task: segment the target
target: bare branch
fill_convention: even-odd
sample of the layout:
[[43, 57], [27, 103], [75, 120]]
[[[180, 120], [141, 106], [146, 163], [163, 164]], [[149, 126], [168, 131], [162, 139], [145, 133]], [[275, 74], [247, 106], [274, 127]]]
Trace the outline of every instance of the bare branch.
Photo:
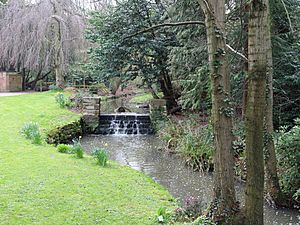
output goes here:
[[246, 61], [248, 61], [248, 58], [246, 56], [232, 48], [230, 45], [226, 44], [226, 46], [230, 51], [239, 56]]
[[125, 39], [134, 37], [135, 36], [155, 30], [164, 27], [172, 27], [176, 26], [193, 25], [201, 25], [205, 26], [205, 23], [201, 21], [186, 21], [182, 22], [166, 23], [156, 25], [145, 29], [138, 32], [125, 38]]
[[282, 3], [286, 13], [287, 18], [289, 23], [290, 29], [293, 33], [294, 32], [291, 20], [290, 16], [285, 3], [284, 0], [281, 0]]

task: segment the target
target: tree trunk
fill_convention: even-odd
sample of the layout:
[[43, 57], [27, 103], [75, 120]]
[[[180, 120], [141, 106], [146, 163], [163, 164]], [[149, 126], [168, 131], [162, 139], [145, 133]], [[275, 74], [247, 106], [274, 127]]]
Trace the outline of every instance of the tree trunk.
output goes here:
[[24, 68], [22, 68], [22, 73], [21, 71], [22, 77], [22, 91], [25, 91], [26, 77], [26, 69]]
[[[245, 75], [243, 83], [243, 88], [242, 111], [242, 118], [244, 121], [247, 105], [248, 85], [248, 78], [246, 75], [246, 74], [248, 71], [248, 62], [246, 59], [243, 64], [243, 70], [245, 71]], [[242, 18], [243, 24], [242, 30], [243, 28], [243, 39], [245, 39], [244, 50], [244, 55], [247, 56], [248, 54], [248, 12], [245, 8], [243, 11], [244, 16], [243, 14]], [[241, 3], [242, 5], [246, 3], [243, 0]]]
[[161, 71], [161, 76], [160, 81], [159, 79], [161, 89], [163, 93], [163, 97], [166, 101], [166, 106], [168, 114], [172, 111], [173, 108], [177, 108], [178, 106], [177, 102], [175, 98], [174, 92], [171, 80], [169, 74], [165, 71]]
[[57, 21], [58, 27], [57, 37], [55, 45], [56, 49], [57, 53], [56, 51], [55, 68], [56, 82], [56, 86], [60, 88], [63, 88], [65, 83], [64, 77], [63, 62], [63, 53], [61, 39], [61, 25], [59, 21]]
[[54, 68], [56, 79], [56, 86], [60, 88], [64, 88], [65, 83], [64, 74], [64, 55], [62, 47], [62, 22], [60, 18], [55, 16], [58, 14], [59, 14], [59, 7], [55, 1], [53, 3], [51, 0], [51, 2], [53, 6], [53, 12], [54, 14], [53, 19], [55, 20], [56, 24], [55, 26], [54, 24], [54, 33], [56, 34], [55, 41], [55, 60], [54, 64], [55, 62]]
[[234, 182], [232, 143], [233, 139], [232, 130], [232, 116], [233, 110], [230, 103], [231, 96], [229, 67], [226, 52], [226, 44], [224, 35], [225, 31], [225, 0], [215, 0], [205, 1], [201, 0], [200, 3], [206, 17], [206, 24], [210, 72], [212, 89], [212, 122], [214, 134], [214, 143], [216, 151], [214, 161], [214, 199], [211, 206], [210, 215], [214, 221], [222, 221], [230, 225], [230, 221], [226, 221], [227, 218], [236, 213], [238, 206], [235, 195]]
[[[273, 137], [273, 77], [273, 69], [272, 46], [271, 39], [270, 22], [270, 18], [268, 15], [268, 20], [266, 26], [266, 34], [267, 60], [267, 90], [266, 99], [265, 134], [265, 157], [266, 179], [266, 184], [268, 195], [268, 199], [271, 204], [278, 205], [282, 205], [282, 193], [280, 188], [279, 181], [277, 173], [277, 162], [276, 158], [275, 147]], [[269, 16], [269, 6], [267, 9]]]
[[159, 99], [159, 97], [149, 82], [147, 82], [147, 85], [149, 90], [151, 94], [154, 99]]
[[265, 36], [266, 32], [267, 16], [267, 8], [268, 0], [253, 0], [250, 4], [250, 11], [248, 37], [249, 80], [248, 91], [248, 97], [246, 113], [246, 161], [247, 175], [245, 197], [245, 225], [261, 225], [265, 222], [263, 220], [264, 170], [264, 155], [263, 151], [264, 145], [264, 115], [266, 100], [266, 81], [267, 63], [266, 40]]

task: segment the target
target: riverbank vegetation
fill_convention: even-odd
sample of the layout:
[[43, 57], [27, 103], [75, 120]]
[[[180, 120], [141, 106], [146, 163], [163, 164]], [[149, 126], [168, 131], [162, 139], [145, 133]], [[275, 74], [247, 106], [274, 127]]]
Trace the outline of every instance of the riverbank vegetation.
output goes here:
[[[23, 79], [22, 88], [45, 90], [50, 83], [55, 89], [67, 86], [86, 89], [87, 85], [93, 86], [92, 94], [105, 95], [117, 95], [119, 89], [126, 90], [133, 82], [138, 80], [135, 86], [147, 91], [146, 95], [133, 98], [133, 103], [150, 99], [164, 99], [168, 118], [164, 115], [161, 123], [155, 123], [161, 137], [165, 140], [168, 150], [180, 154], [188, 164], [196, 170], [214, 170], [214, 199], [204, 214], [218, 223], [235, 224], [235, 217], [241, 223], [255, 225], [263, 225], [263, 208], [265, 195], [271, 205], [278, 207], [299, 207], [299, 147], [300, 75], [300, 24], [300, 4], [298, 0], [254, 0], [250, 1], [200, 0], [154, 0], [95, 1], [89, 4], [82, 0], [68, 0], [64, 1], [48, 0], [40, 1], [1, 0], [0, 9], [0, 64], [1, 70], [9, 71], [13, 70], [21, 74]], [[239, 205], [235, 191], [235, 174], [245, 180], [245, 207]], [[29, 114], [27, 122], [41, 122], [40, 127], [47, 126], [48, 120], [43, 124], [42, 118]], [[82, 97], [79, 91], [75, 105], [80, 106]], [[23, 110], [14, 109], [12, 116], [18, 116]], [[57, 98], [59, 105], [66, 106], [63, 98]], [[190, 115], [197, 115], [193, 120]]]
[[72, 155], [58, 153], [56, 147], [45, 144], [34, 145], [21, 134], [22, 126], [29, 120], [38, 124], [44, 139], [46, 133], [51, 129], [77, 120], [80, 116], [60, 107], [55, 103], [55, 93], [50, 92], [38, 94], [30, 94], [19, 96], [0, 98], [0, 118], [1, 122], [0, 139], [0, 203], [0, 224], [86, 224], [152, 224], [156, 221], [157, 209], [165, 206], [170, 212], [173, 208], [172, 197], [160, 186], [144, 175], [127, 167], [121, 166], [111, 160], [106, 167], [99, 167], [96, 161], [90, 156], [85, 155], [81, 160]]

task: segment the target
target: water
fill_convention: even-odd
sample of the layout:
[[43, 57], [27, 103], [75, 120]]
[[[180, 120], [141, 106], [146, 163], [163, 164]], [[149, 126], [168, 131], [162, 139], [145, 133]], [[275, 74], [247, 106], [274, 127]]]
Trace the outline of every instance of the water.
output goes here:
[[102, 101], [101, 102], [101, 113], [114, 113], [116, 109], [122, 106], [123, 107], [125, 107], [132, 112], [145, 114], [143, 113], [149, 113], [149, 109], [139, 108], [137, 104], [133, 104], [129, 102], [129, 99], [123, 98], [119, 98], [115, 99], [110, 99]]
[[[213, 185], [212, 174], [194, 172], [186, 167], [181, 159], [174, 155], [168, 154], [161, 150], [162, 144], [158, 138], [154, 136], [142, 135], [135, 136], [121, 135], [98, 136], [94, 135], [83, 137], [82, 144], [88, 153], [92, 151], [94, 147], [102, 147], [108, 150], [110, 158], [144, 173], [151, 177], [157, 182], [166, 187], [171, 194], [181, 202], [187, 197], [191, 196], [200, 198], [205, 205], [212, 199], [213, 189]], [[265, 214], [265, 225], [281, 225], [300, 224], [300, 212], [296, 210], [280, 209], [275, 209], [265, 206], [264, 212]], [[242, 198], [243, 194], [242, 185], [237, 183], [236, 186], [237, 193], [239, 198]]]
[[152, 127], [150, 118], [149, 114], [126, 113], [117, 113], [119, 114], [113, 113], [105, 114], [101, 113], [99, 120], [99, 125], [95, 132], [97, 134], [107, 135], [110, 134], [119, 134], [117, 135], [124, 134], [132, 135], [147, 134], [153, 134], [154, 131]]

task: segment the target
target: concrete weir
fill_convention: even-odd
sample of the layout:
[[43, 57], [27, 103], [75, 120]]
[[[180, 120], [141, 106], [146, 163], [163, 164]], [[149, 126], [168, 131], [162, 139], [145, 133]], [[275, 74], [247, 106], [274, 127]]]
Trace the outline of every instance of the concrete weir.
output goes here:
[[99, 119], [99, 126], [95, 129], [95, 133], [97, 134], [108, 135], [120, 135], [124, 134], [129, 135], [138, 135], [153, 134], [154, 132], [151, 122], [150, 115], [148, 114], [126, 113], [113, 113], [109, 114], [100, 114]]

